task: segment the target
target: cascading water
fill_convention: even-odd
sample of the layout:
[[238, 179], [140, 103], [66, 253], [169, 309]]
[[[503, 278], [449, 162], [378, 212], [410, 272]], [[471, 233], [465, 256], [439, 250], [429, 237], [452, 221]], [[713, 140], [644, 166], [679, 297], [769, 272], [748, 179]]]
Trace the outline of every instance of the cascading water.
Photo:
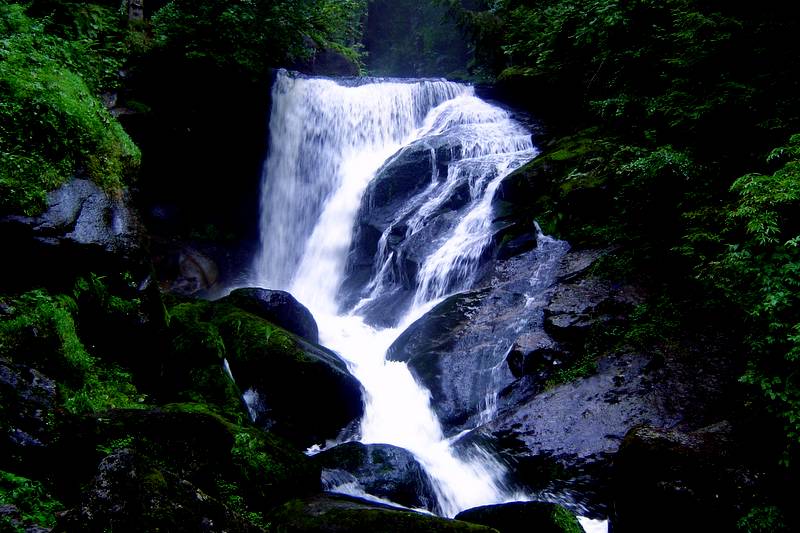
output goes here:
[[[474, 446], [466, 458], [455, 454], [430, 406], [430, 393], [416, 383], [405, 363], [385, 361], [385, 351], [402, 330], [447, 294], [471, 287], [481, 257], [491, 239], [491, 198], [503, 177], [536, 155], [530, 135], [504, 111], [476, 98], [471, 87], [444, 81], [369, 81], [348, 87], [327, 79], [294, 77], [281, 71], [274, 86], [269, 153], [264, 172], [261, 227], [262, 251], [255, 264], [256, 284], [289, 291], [310, 308], [319, 324], [321, 343], [339, 352], [366, 390], [366, 410], [361, 425], [361, 442], [395, 444], [411, 451], [431, 476], [442, 513], [451, 517], [464, 508], [516, 499], [504, 482], [504, 469], [486, 451]], [[395, 327], [381, 329], [367, 325], [358, 305], [351, 311], [342, 313], [336, 297], [343, 279], [355, 220], [364, 193], [382, 163], [401, 148], [418, 144], [432, 158], [431, 179], [399, 209], [378, 243], [372, 274], [361, 294], [361, 303], [379, 297], [391, 284], [399, 252], [389, 250], [390, 232], [401, 226], [407, 239], [423, 231], [428, 220], [441, 213], [456, 188], [468, 189], [467, 199], [452, 209], [454, 222], [440, 235], [429, 238], [431, 249], [419, 267], [410, 304], [396, 308]], [[437, 150], [445, 136], [451, 146], [446, 176], [437, 169]]]

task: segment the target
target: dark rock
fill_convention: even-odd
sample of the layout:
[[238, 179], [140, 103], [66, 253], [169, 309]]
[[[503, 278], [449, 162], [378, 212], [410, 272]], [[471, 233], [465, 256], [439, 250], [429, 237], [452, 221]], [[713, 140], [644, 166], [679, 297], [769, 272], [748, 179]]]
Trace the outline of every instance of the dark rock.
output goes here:
[[350, 374], [344, 361], [332, 351], [307, 341], [259, 317], [224, 302], [216, 302], [213, 306], [213, 318], [211, 322], [217, 329], [226, 349], [226, 356], [237, 384], [245, 393], [245, 398], [259, 399], [250, 406], [256, 408], [258, 423], [304, 447], [335, 438], [341, 429], [363, 415], [362, 388], [359, 382]]
[[732, 531], [737, 529], [735, 520], [747, 513], [756, 500], [758, 473], [749, 472], [741, 466], [732, 426], [726, 421], [690, 432], [646, 426], [634, 427], [626, 436], [614, 460], [613, 469], [613, 520], [614, 532], [700, 530]]
[[271, 290], [259, 288], [241, 288], [233, 291], [221, 301], [229, 303], [269, 321], [313, 343], [319, 343], [318, 327], [310, 311], [287, 292], [278, 290]]
[[[60, 493], [70, 494], [73, 502], [78, 485], [87, 486], [99, 460], [108, 454], [128, 449], [135, 469], [153, 472], [167, 479], [168, 494], [163, 496], [163, 508], [168, 510], [174, 483], [196, 487], [198, 491], [224, 502], [231, 496], [239, 496], [250, 508], [259, 509], [271, 507], [291, 497], [300, 497], [319, 491], [320, 470], [305, 456], [284, 440], [251, 426], [242, 426], [224, 419], [208, 405], [194, 403], [185, 403], [144, 410], [113, 410], [96, 416], [73, 420], [64, 432], [54, 452], [60, 476], [54, 479]], [[146, 498], [147, 487], [139, 486], [142, 474], [131, 480], [132, 485], [117, 487], [121, 491], [127, 487], [132, 491], [132, 505], [138, 505], [139, 494]], [[83, 495], [82, 507], [77, 508], [78, 518], [97, 504], [103, 510], [105, 503], [95, 501], [92, 489]], [[108, 505], [125, 506], [126, 499], [123, 494], [115, 503], [111, 497]], [[182, 490], [174, 488], [177, 502], [182, 504]], [[139, 528], [134, 530], [142, 531], [155, 529]]]
[[[447, 175], [449, 163], [461, 157], [461, 148], [454, 139], [441, 135], [419, 140], [397, 152], [379, 169], [362, 199], [346, 267], [346, 274], [340, 289], [339, 297], [343, 308], [351, 308], [363, 297], [365, 288], [373, 273], [381, 236], [388, 231], [387, 253], [394, 253], [394, 259], [389, 276], [392, 287], [386, 287], [388, 296], [372, 302], [369, 307], [361, 310], [370, 323], [386, 326], [395, 325], [406, 305], [398, 306], [400, 302], [407, 303], [415, 284], [418, 267], [432, 250], [432, 244], [458, 221], [454, 210], [462, 208], [469, 200], [469, 188], [466, 178], [453, 187], [436, 212], [430, 213], [425, 226], [420, 232], [407, 237], [407, 221], [427, 195], [422, 193], [435, 181], [441, 182]], [[417, 195], [418, 201], [411, 201]]]
[[0, 442], [0, 465], [7, 467], [14, 463], [36, 463], [55, 436], [49, 425], [50, 417], [54, 416], [57, 403], [55, 382], [35, 369], [0, 359], [0, 404], [3, 408], [0, 412], [0, 431], [2, 435]]
[[573, 514], [557, 504], [540, 502], [515, 502], [503, 504], [486, 506], [469, 509], [456, 515], [456, 519], [483, 525], [494, 528], [500, 533], [526, 533], [530, 532], [543, 533], [583, 533], [583, 529]]
[[572, 283], [560, 284], [556, 289], [549, 304], [545, 308], [545, 330], [555, 339], [562, 342], [579, 343], [585, 340], [591, 329], [597, 325], [606, 323], [631, 311], [635, 304], [641, 301], [633, 289], [625, 287], [616, 287], [607, 281], [592, 277], [580, 279]]
[[463, 424], [468, 417], [476, 413], [484, 399], [485, 383], [483, 387], [474, 386], [473, 381], [481, 375], [484, 368], [493, 364], [487, 359], [493, 355], [493, 347], [487, 345], [486, 339], [481, 340], [477, 334], [477, 325], [469, 320], [479, 310], [490, 291], [485, 289], [455, 295], [448, 298], [406, 329], [390, 347], [386, 355], [389, 360], [406, 362], [418, 380], [430, 390], [432, 395], [432, 404], [443, 424], [448, 427]]
[[178, 276], [170, 283], [168, 290], [173, 293], [186, 296], [192, 295], [211, 288], [216, 284], [219, 274], [218, 267], [213, 260], [201, 252], [192, 248], [184, 247], [178, 252], [177, 257]]
[[498, 415], [480, 431], [494, 439], [493, 446], [504, 460], [515, 465], [516, 479], [533, 490], [576, 490], [581, 492], [589, 509], [601, 513], [608, 499], [609, 465], [627, 431], [641, 423], [659, 427], [672, 427], [679, 423], [697, 425], [717, 410], [716, 403], [722, 401], [727, 390], [729, 362], [722, 356], [707, 354], [703, 357], [677, 357], [665, 359], [659, 356], [636, 354], [608, 355], [598, 361], [596, 374], [542, 392], [525, 376], [500, 395]]
[[256, 532], [262, 530], [236, 514], [221, 503], [188, 481], [177, 476], [163, 466], [152, 462], [129, 449], [119, 449], [106, 456], [98, 466], [96, 476], [82, 496], [81, 503], [61, 516], [54, 531], [82, 531], [93, 532], [110, 531], [201, 531], [218, 532], [229, 531]]
[[506, 359], [510, 371], [515, 378], [520, 378], [527, 375], [539, 375], [542, 380], [553, 371], [566, 366], [572, 358], [571, 352], [561, 350], [549, 337], [543, 336], [545, 345], [527, 349], [519, 344], [520, 339], [513, 345]]
[[[343, 472], [349, 473], [366, 493], [395, 502], [404, 506], [414, 508], [426, 508], [432, 511], [437, 511], [437, 500], [428, 475], [410, 452], [402, 448], [385, 444], [372, 444], [366, 445], [356, 442], [342, 444], [313, 456], [313, 461], [323, 469], [323, 489], [334, 490], [338, 484], [336, 473]], [[325, 484], [326, 472], [331, 472], [328, 485]]]
[[[484, 288], [450, 296], [406, 329], [389, 349], [387, 356], [390, 360], [406, 361], [417, 379], [431, 391], [434, 408], [447, 431], [463, 427], [486, 406], [487, 397], [509, 386], [516, 377], [505, 360], [510, 356], [514, 367], [513, 346], [522, 347], [527, 339], [533, 349], [533, 336], [541, 331], [542, 307], [548, 301], [561, 256], [566, 252], [566, 243], [548, 240], [537, 249], [496, 264], [492, 273], [481, 282]], [[535, 343], [553, 347], [555, 343], [544, 334]], [[521, 362], [515, 370], [524, 373], [525, 363]]]
[[287, 533], [298, 532], [360, 533], [433, 532], [490, 532], [495, 530], [486, 527], [455, 520], [450, 520], [410, 511], [344, 495], [325, 494], [302, 500], [293, 500], [269, 513], [266, 518], [276, 529]]
[[127, 193], [111, 194], [104, 191], [92, 182], [84, 179], [73, 179], [48, 195], [48, 208], [39, 216], [7, 216], [0, 218], [0, 228], [8, 250], [14, 250], [14, 261], [0, 261], [0, 272], [8, 286], [29, 286], [46, 278], [53, 284], [65, 284], [71, 282], [75, 275], [90, 271], [101, 274], [131, 271], [136, 279], [143, 279], [150, 269], [144, 251], [144, 231], [137, 216], [129, 205]]

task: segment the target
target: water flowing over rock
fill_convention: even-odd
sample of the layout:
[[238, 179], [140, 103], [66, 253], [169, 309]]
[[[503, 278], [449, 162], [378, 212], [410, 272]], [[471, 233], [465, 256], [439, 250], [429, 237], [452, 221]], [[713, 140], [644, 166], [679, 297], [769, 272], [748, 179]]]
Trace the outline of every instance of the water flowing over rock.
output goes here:
[[432, 511], [438, 510], [435, 493], [427, 475], [422, 467], [410, 452], [398, 447], [384, 444], [374, 444], [366, 445], [355, 442], [349, 442], [324, 451], [314, 456], [313, 461], [322, 467], [323, 489], [335, 492], [343, 492], [354, 489], [413, 508], [423, 508]]
[[484, 280], [479, 289], [450, 296], [407, 328], [390, 347], [387, 358], [407, 362], [415, 376], [431, 391], [434, 408], [448, 431], [472, 427], [491, 417], [497, 401], [496, 394], [510, 385], [516, 379], [506, 360], [519, 338], [532, 331], [541, 330], [544, 306], [551, 291], [559, 261], [567, 249], [566, 243], [540, 236], [541, 244], [538, 249], [496, 266], [491, 275]]
[[[404, 363], [384, 360], [387, 348], [403, 329], [445, 296], [472, 288], [490, 269], [486, 266], [506, 238], [493, 223], [491, 201], [503, 177], [536, 156], [530, 133], [505, 110], [476, 98], [471, 87], [442, 80], [326, 80], [279, 73], [272, 92], [271, 140], [262, 183], [261, 253], [253, 265], [255, 285], [289, 291], [311, 310], [319, 325], [321, 342], [341, 355], [365, 389], [365, 414], [360, 426], [360, 440], [365, 443], [388, 443], [408, 449], [429, 474], [442, 514], [452, 516], [464, 508], [511, 499], [515, 496], [507, 482], [505, 469], [478, 445], [458, 457], [454, 453], [431, 406], [430, 394], [418, 385]], [[510, 342], [497, 354], [502, 365]]]

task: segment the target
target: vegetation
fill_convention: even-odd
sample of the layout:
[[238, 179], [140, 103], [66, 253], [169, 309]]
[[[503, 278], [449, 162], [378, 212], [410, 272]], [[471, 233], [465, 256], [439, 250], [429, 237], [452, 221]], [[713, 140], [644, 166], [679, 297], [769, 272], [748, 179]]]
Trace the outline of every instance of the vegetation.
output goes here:
[[102, 362], [88, 353], [78, 334], [73, 316], [77, 309], [75, 301], [66, 295], [51, 296], [42, 290], [33, 290], [8, 303], [9, 315], [0, 325], [0, 356], [15, 362], [32, 364], [61, 379], [60, 395], [64, 408], [73, 413], [92, 413], [116, 407], [139, 408], [143, 406], [144, 396], [139, 393], [131, 382], [131, 374], [112, 363]]
[[140, 157], [139, 151], [117, 121], [108, 112], [98, 96], [114, 84], [122, 52], [110, 44], [116, 27], [114, 11], [97, 5], [90, 5], [84, 10], [76, 10], [75, 27], [67, 28], [57, 23], [53, 17], [40, 19], [27, 16], [25, 5], [3, 1], [0, 5], [0, 156], [0, 212], [22, 212], [33, 215], [44, 207], [47, 193], [77, 174], [87, 176], [106, 189], [118, 189], [135, 173]]
[[14, 523], [9, 516], [0, 517], [0, 527], [4, 532], [8, 527], [10, 531], [25, 531], [27, 526], [35, 525], [41, 527], [52, 528], [56, 521], [56, 513], [63, 510], [63, 505], [48, 494], [40, 482], [32, 480], [4, 471], [0, 469], [0, 505], [13, 505], [19, 512], [21, 523]]
[[[503, 185], [504, 199], [495, 203], [498, 215], [538, 220], [545, 231], [568, 239], [573, 245], [614, 249], [598, 268], [609, 279], [635, 278], [647, 286], [649, 296], [624, 325], [593, 332], [584, 357], [552, 378], [549, 386], [590, 374], [600, 351], [625, 347], [671, 352], [681, 350], [685, 338], [716, 331], [746, 370], [740, 380], [750, 393], [741, 402], [756, 413], [770, 412], [781, 428], [782, 465], [796, 473], [800, 436], [800, 104], [797, 97], [800, 56], [796, 17], [789, 2], [770, 2], [756, 10], [721, 0], [431, 0], [427, 2], [372, 0], [175, 0], [157, 3], [142, 22], [130, 22], [117, 1], [0, 0], [0, 215], [41, 213], [48, 193], [75, 176], [89, 178], [108, 191], [118, 191], [138, 179], [140, 208], [178, 204], [178, 233], [215, 241], [218, 235], [246, 235], [255, 217], [271, 68], [282, 67], [310, 69], [327, 50], [336, 53], [357, 70], [389, 75], [450, 75], [494, 84], [498, 95], [529, 110], [549, 126], [544, 155], [518, 171]], [[202, 487], [257, 525], [267, 526], [253, 504], [270, 500], [255, 487], [265, 477], [299, 495], [304, 489], [291, 484], [293, 455], [279, 440], [250, 426], [236, 387], [220, 366], [224, 356], [245, 360], [254, 353], [281, 353], [294, 363], [305, 363], [302, 348], [286, 333], [233, 308], [215, 315], [205, 303], [174, 304], [167, 313], [159, 297], [147, 297], [125, 282], [111, 282], [86, 272], [68, 295], [30, 287], [20, 291], [0, 287], [0, 359], [21, 367], [36, 369], [57, 382], [57, 406], [46, 421], [96, 423], [100, 415], [180, 401], [164, 411], [193, 420], [210, 419], [223, 427], [228, 470]], [[22, 522], [50, 527], [61, 505], [40, 482], [3, 470], [0, 474], [0, 503], [18, 507]], [[157, 444], [124, 432], [94, 437], [91, 454], [107, 455], [131, 446], [158, 464]], [[777, 530], [786, 510], [767, 503], [753, 508], [738, 521], [745, 531]], [[223, 177], [227, 187], [205, 186]]]
[[[563, 139], [521, 172], [516, 191], [529, 195], [510, 207], [534, 213], [545, 228], [583, 245], [616, 246], [614, 272], [619, 276], [646, 277], [656, 304], [638, 310], [629, 332], [620, 333], [629, 342], [690, 334], [701, 323], [728, 335], [750, 367], [741, 381], [761, 391], [762, 402], [784, 423], [785, 463], [800, 449], [800, 390], [797, 383], [800, 310], [796, 298], [798, 283], [798, 148], [800, 125], [800, 102], [796, 97], [796, 74], [800, 65], [800, 46], [795, 38], [797, 26], [784, 4], [772, 3], [757, 12], [728, 2], [577, 0], [507, 0], [480, 2], [444, 1], [472, 38], [474, 72], [495, 80], [505, 93], [546, 120], [555, 133], [580, 131]], [[548, 168], [557, 179], [540, 191], [528, 185]]]

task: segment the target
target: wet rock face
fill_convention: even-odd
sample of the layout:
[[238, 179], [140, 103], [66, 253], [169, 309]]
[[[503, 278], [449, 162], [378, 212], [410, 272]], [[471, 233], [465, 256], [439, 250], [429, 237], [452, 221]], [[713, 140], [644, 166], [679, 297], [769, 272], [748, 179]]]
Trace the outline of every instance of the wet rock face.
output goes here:
[[3, 407], [0, 417], [0, 429], [2, 436], [0, 443], [0, 453], [3, 457], [0, 464], [8, 464], [18, 461], [35, 461], [37, 456], [50, 444], [53, 437], [52, 431], [48, 426], [48, 417], [53, 416], [56, 405], [56, 386], [55, 382], [35, 369], [0, 359], [0, 403]]
[[243, 288], [232, 291], [229, 296], [222, 300], [267, 320], [313, 343], [319, 343], [319, 335], [317, 323], [309, 310], [299, 302], [290, 293], [283, 291], [258, 288]]
[[446, 196], [435, 212], [427, 214], [426, 225], [413, 235], [408, 225], [420, 202], [431, 194], [431, 186], [446, 179], [450, 162], [461, 157], [461, 147], [456, 140], [444, 134], [421, 139], [404, 148], [387, 161], [370, 184], [362, 200], [346, 267], [346, 274], [340, 289], [339, 298], [343, 309], [351, 308], [363, 297], [368, 296], [366, 288], [375, 268], [375, 261], [380, 247], [381, 236], [388, 231], [384, 245], [386, 253], [394, 254], [390, 275], [391, 287], [385, 287], [382, 295], [360, 311], [371, 323], [386, 326], [394, 325], [412, 297], [419, 266], [432, 251], [435, 239], [450, 230], [458, 221], [457, 212], [470, 201], [468, 181], [466, 177], [446, 192]]
[[483, 410], [491, 407], [491, 393], [509, 387], [517, 377], [514, 372], [524, 372], [525, 363], [515, 363], [514, 351], [534, 350], [538, 346], [556, 346], [545, 334], [538, 335], [542, 328], [542, 308], [548, 300], [560, 259], [566, 250], [566, 244], [550, 240], [535, 250], [495, 264], [493, 270], [485, 276], [480, 289], [454, 295], [446, 299], [409, 327], [388, 350], [389, 360], [406, 361], [417, 379], [431, 391], [433, 406], [446, 430], [454, 432], [477, 421], [475, 417]]
[[609, 467], [626, 434], [635, 426], [647, 424], [659, 427], [671, 427], [678, 424], [701, 425], [716, 410], [715, 403], [725, 396], [728, 379], [727, 363], [722, 357], [708, 355], [704, 358], [667, 359], [653, 354], [622, 353], [609, 355], [599, 360], [595, 374], [543, 391], [538, 387], [533, 376], [524, 376], [500, 395], [498, 416], [478, 432], [489, 438], [500, 455], [517, 466], [515, 474], [520, 482], [534, 489], [575, 490], [583, 494], [585, 506], [602, 513], [609, 496]]
[[14, 252], [14, 261], [0, 261], [0, 271], [9, 283], [24, 285], [37, 279], [64, 280], [87, 271], [99, 273], [132, 270], [142, 275], [146, 270], [143, 248], [144, 230], [129, 203], [126, 192], [113, 195], [104, 191], [92, 182], [84, 179], [73, 179], [48, 195], [48, 207], [44, 213], [36, 217], [12, 216], [0, 217], [0, 229], [6, 238], [6, 246]]
[[411, 453], [402, 448], [384, 444], [374, 444], [366, 445], [355, 442], [350, 442], [322, 452], [313, 457], [313, 462], [319, 465], [322, 469], [323, 489], [335, 491], [344, 484], [352, 483], [365, 492], [412, 508], [425, 508], [433, 512], [437, 511], [437, 500], [429, 478], [421, 466]]

